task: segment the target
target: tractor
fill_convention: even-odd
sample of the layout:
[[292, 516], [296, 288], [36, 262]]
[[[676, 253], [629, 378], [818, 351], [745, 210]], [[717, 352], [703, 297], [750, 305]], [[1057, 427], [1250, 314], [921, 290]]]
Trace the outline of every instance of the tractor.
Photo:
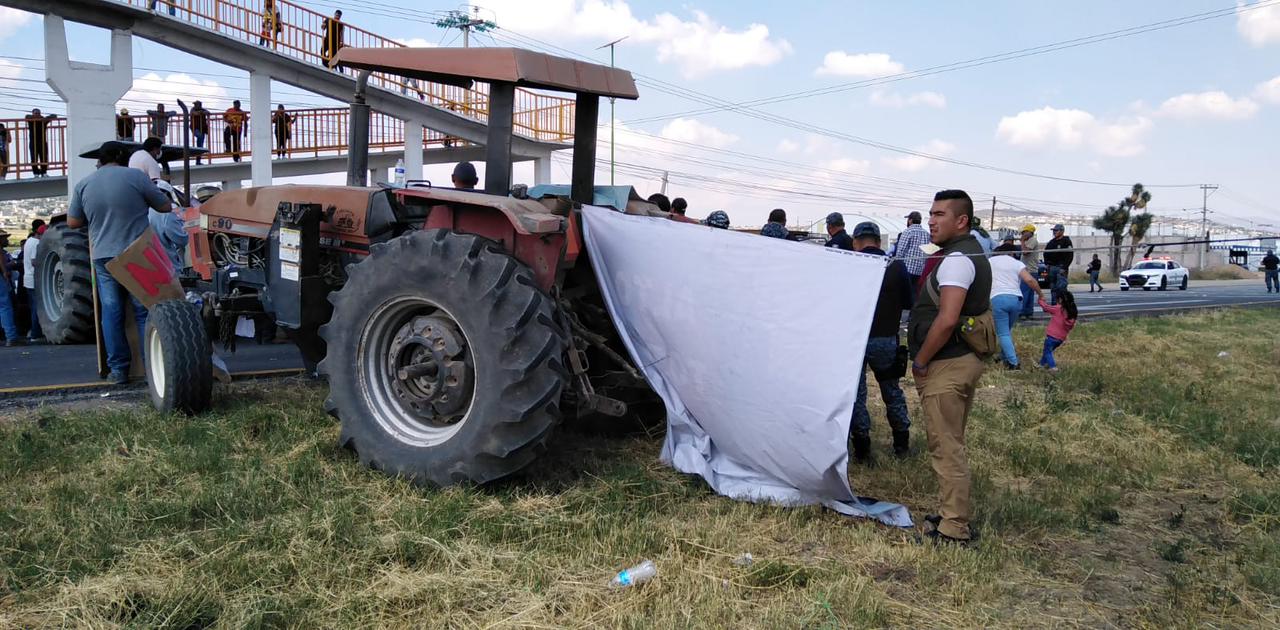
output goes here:
[[[325, 409], [341, 421], [340, 444], [354, 450], [365, 465], [422, 484], [486, 483], [511, 474], [528, 465], [543, 450], [553, 429], [565, 418], [651, 417], [663, 407], [622, 349], [583, 246], [581, 205], [593, 203], [597, 117], [600, 97], [637, 99], [634, 81], [627, 71], [518, 49], [343, 49], [335, 64], [359, 71], [351, 115], [348, 186], [279, 185], [223, 192], [186, 212], [190, 268], [181, 281], [187, 298], [158, 305], [162, 315], [146, 330], [146, 376], [153, 400], [162, 410], [203, 411], [210, 403], [209, 347], [213, 341], [233, 342], [235, 323], [241, 317], [269, 318], [297, 345], [306, 363], [329, 383]], [[462, 190], [412, 180], [402, 187], [366, 185], [369, 107], [363, 101], [371, 71], [469, 88], [476, 81], [488, 83], [490, 102], [484, 190]], [[510, 143], [516, 87], [576, 93], [574, 157], [570, 195], [529, 199], [523, 187], [512, 188]], [[635, 201], [621, 211], [668, 217], [648, 203]], [[80, 276], [63, 277], [72, 299], [79, 299]], [[82, 241], [64, 236], [65, 248], [82, 248]]]

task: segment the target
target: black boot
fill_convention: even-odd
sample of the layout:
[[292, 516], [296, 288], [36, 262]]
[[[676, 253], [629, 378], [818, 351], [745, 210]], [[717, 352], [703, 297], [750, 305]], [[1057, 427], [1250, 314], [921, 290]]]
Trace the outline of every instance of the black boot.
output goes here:
[[855, 435], [853, 436], [854, 456], [856, 462], [862, 464], [867, 464], [870, 460], [870, 451], [871, 441], [869, 435]]
[[893, 431], [893, 445], [895, 457], [906, 457], [910, 455], [909, 444], [909, 430]]

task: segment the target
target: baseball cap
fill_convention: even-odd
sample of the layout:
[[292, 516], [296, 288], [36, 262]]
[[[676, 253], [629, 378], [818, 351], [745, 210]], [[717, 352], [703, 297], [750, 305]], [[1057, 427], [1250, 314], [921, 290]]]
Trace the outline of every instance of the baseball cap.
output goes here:
[[914, 222], [920, 222], [922, 219], [922, 214], [918, 211], [912, 211], [904, 217]]
[[1036, 230], [1036, 226], [1032, 224], [1025, 224], [1021, 229], [1021, 231], [1034, 233]]
[[827, 225], [844, 225], [844, 219], [842, 214], [838, 212], [833, 212], [826, 216], [825, 221]]
[[1055, 224], [1052, 229], [1052, 231], [1064, 231], [1065, 229], [1063, 224]]
[[728, 229], [730, 226], [730, 219], [726, 212], [721, 210], [717, 210], [710, 213], [705, 220], [705, 224], [712, 227], [724, 229]]
[[452, 176], [464, 180], [478, 179], [476, 170], [473, 164], [469, 162], [460, 162], [453, 168]]
[[865, 221], [856, 225], [852, 233], [853, 238], [871, 237], [880, 238], [881, 234], [878, 225], [873, 222]]

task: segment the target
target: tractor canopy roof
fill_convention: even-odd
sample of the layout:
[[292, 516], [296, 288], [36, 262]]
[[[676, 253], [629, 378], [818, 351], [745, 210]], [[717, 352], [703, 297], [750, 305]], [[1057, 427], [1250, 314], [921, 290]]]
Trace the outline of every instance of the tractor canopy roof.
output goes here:
[[[158, 162], [181, 161], [183, 156], [183, 146], [162, 145], [162, 154]], [[127, 140], [113, 140], [128, 155], [142, 148], [143, 143]], [[99, 153], [102, 143], [96, 143], [78, 155], [78, 157], [96, 160], [100, 157]], [[189, 147], [189, 155], [193, 157], [206, 154], [208, 150], [203, 148]]]
[[566, 92], [593, 94], [614, 98], [637, 99], [638, 93], [631, 72], [622, 69], [569, 59], [517, 48], [421, 48], [399, 47], [364, 48], [346, 47], [339, 51], [335, 62], [340, 66], [386, 73], [467, 88], [475, 81], [512, 83], [518, 86]]
[[[658, 208], [650, 204], [630, 186], [594, 186], [592, 205], [610, 207], [625, 212], [632, 208], [633, 213], [645, 213], [649, 210]], [[528, 196], [533, 199], [541, 199], [545, 197], [570, 197], [570, 185], [552, 184], [532, 186], [528, 191]], [[634, 212], [638, 203], [643, 205], [645, 212]]]

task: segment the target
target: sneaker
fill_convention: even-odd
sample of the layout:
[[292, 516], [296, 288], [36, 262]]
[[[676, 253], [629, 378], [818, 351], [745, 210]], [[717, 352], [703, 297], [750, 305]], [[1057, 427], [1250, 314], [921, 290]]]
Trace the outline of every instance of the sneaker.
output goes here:
[[112, 371], [107, 378], [109, 382], [114, 385], [126, 385], [129, 381], [129, 377], [127, 373], [123, 371]]
[[22, 346], [26, 345], [26, 340], [19, 338], [5, 340], [5, 347], [13, 347]]
[[1008, 370], [1015, 371], [1021, 370], [1020, 364], [1010, 363], [1006, 361], [1002, 361], [1003, 367]]
[[46, 345], [48, 342], [47, 338], [43, 337], [29, 338], [26, 342], [30, 345]]

